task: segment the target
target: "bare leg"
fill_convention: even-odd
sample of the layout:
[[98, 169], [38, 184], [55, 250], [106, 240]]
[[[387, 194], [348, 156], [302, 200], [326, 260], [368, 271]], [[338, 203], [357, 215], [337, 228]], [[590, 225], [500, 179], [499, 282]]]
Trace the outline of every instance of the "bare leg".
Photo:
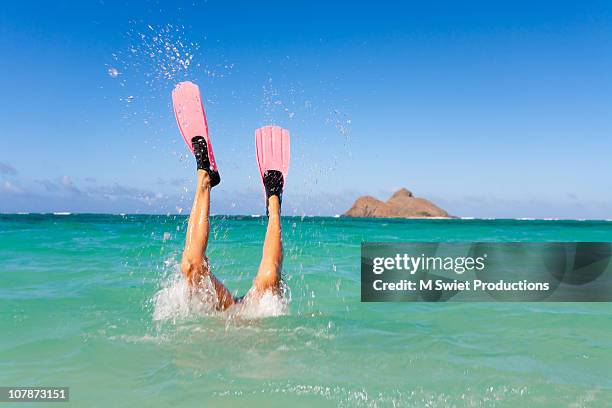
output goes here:
[[209, 220], [210, 194], [211, 187], [209, 174], [204, 170], [198, 170], [198, 182], [192, 208], [189, 219], [185, 245], [181, 265], [181, 269], [189, 285], [194, 289], [198, 289], [202, 287], [205, 277], [209, 277], [214, 287], [218, 301], [217, 308], [221, 309], [225, 309], [234, 303], [233, 297], [227, 289], [210, 271], [206, 256], [210, 225]]
[[262, 294], [270, 289], [277, 294], [280, 290], [280, 283], [283, 254], [281, 230], [281, 210], [279, 197], [274, 195], [269, 198], [268, 205], [269, 216], [262, 257], [258, 272], [254, 280], [253, 287], [258, 294]]

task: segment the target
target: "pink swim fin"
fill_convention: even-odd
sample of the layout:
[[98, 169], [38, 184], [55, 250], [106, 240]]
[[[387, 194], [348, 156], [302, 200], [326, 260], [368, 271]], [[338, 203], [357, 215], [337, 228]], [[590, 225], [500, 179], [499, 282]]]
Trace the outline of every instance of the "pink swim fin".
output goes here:
[[278, 126], [265, 126], [255, 131], [257, 160], [262, 181], [266, 171], [271, 170], [275, 170], [281, 172], [286, 183], [290, 157], [290, 138], [289, 131]]
[[177, 122], [181, 133], [189, 149], [193, 152], [192, 139], [197, 136], [202, 136], [206, 142], [208, 157], [210, 164], [210, 170], [214, 172], [218, 170], [214, 156], [211, 141], [208, 133], [208, 129], [206, 117], [198, 86], [192, 82], [186, 81], [177, 84], [172, 93], [173, 106]]
[[266, 212], [268, 215], [268, 206], [269, 198], [274, 195], [278, 197], [280, 203], [282, 203], [282, 196], [289, 166], [290, 154], [290, 136], [287, 130], [277, 126], [265, 126], [255, 131], [257, 160], [262, 181], [266, 196]]

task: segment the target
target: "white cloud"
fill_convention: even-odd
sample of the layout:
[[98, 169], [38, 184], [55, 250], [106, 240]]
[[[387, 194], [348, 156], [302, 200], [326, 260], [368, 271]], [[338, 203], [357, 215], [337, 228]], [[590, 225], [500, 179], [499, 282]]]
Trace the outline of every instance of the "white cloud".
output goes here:
[[5, 162], [0, 162], [0, 175], [7, 175], [12, 176], [17, 174], [17, 170], [12, 166], [9, 164]]
[[4, 182], [1, 186], [3, 191], [8, 193], [12, 193], [19, 194], [24, 192], [24, 190], [20, 187], [14, 184], [9, 181], [4, 181]]

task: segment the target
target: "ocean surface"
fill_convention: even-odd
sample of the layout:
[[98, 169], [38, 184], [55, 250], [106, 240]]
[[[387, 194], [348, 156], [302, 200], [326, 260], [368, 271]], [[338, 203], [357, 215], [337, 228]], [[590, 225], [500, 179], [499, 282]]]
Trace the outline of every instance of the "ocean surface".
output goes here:
[[[55, 215], [0, 215], [0, 385], [70, 386], [70, 406], [97, 407], [237, 406], [452, 407], [600, 407], [612, 405], [612, 303], [400, 303], [360, 304], [360, 242], [365, 241], [612, 241], [612, 221], [471, 220], [382, 220], [286, 217], [283, 221], [288, 304], [271, 301], [265, 307], [242, 314], [213, 312], [188, 302], [178, 268], [187, 220], [185, 216]], [[214, 217], [209, 252], [214, 273], [234, 292], [241, 295], [249, 288], [258, 265], [265, 228], [265, 217]]]

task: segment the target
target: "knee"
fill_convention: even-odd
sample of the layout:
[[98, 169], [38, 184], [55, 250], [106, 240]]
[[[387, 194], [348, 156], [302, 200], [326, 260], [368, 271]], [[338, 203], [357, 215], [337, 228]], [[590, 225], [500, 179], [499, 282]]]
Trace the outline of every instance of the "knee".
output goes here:
[[201, 261], [189, 256], [183, 255], [181, 263], [181, 270], [184, 276], [191, 282], [193, 276], [201, 267]]
[[262, 292], [271, 289], [276, 289], [280, 282], [280, 272], [275, 265], [270, 265], [260, 269], [254, 281], [254, 285], [257, 290]]

